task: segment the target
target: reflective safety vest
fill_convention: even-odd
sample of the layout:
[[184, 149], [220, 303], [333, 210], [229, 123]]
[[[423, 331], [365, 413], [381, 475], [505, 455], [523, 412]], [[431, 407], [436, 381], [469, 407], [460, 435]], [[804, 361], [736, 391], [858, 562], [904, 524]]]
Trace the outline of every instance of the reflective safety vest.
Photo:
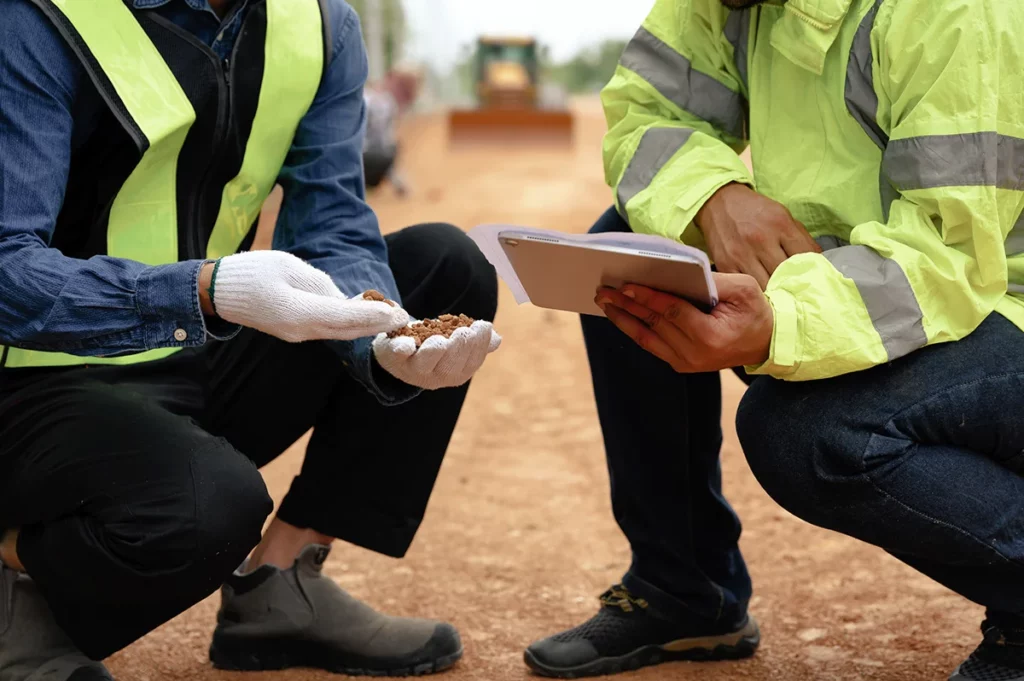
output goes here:
[[[615, 191], [617, 208], [634, 230], [705, 246], [693, 219], [710, 195], [729, 182], [745, 183], [786, 206], [829, 251], [790, 257], [773, 274], [766, 292], [776, 314], [770, 361], [748, 370], [790, 380], [822, 379], [886, 363], [927, 345], [958, 340], [970, 334], [993, 311], [1024, 329], [1024, 16], [1024, 4], [993, 0], [774, 0], [746, 10], [727, 11], [718, 0], [659, 0], [624, 52], [618, 70], [602, 96], [610, 129], [604, 143], [606, 178]], [[753, 177], [737, 154], [750, 145]]]
[[[88, 141], [72, 155], [67, 191], [50, 246], [75, 259], [106, 255], [155, 265], [226, 256], [251, 243], [262, 206], [274, 186], [300, 122], [315, 98], [329, 57], [330, 41], [325, 38], [326, 16], [318, 0], [251, 0], [230, 60], [224, 61], [195, 37], [155, 13], [133, 10], [122, 0], [34, 0], [71, 47], [109, 109]], [[168, 357], [180, 348], [170, 348], [117, 357], [83, 357], [3, 347], [6, 368], [135, 363]]]

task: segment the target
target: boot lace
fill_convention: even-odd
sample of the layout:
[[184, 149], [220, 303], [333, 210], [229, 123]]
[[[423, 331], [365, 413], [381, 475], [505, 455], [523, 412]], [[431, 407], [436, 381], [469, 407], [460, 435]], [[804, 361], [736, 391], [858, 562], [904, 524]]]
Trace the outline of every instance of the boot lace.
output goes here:
[[627, 613], [632, 613], [637, 608], [644, 610], [649, 607], [649, 603], [644, 599], [636, 597], [623, 585], [615, 585], [599, 597], [603, 606], [612, 608], [616, 607]]

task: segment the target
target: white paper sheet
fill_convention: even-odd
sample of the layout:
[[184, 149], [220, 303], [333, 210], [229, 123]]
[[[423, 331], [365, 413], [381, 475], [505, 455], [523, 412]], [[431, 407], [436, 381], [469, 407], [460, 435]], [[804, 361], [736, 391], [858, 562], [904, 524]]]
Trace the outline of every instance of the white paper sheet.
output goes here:
[[512, 291], [517, 304], [529, 303], [530, 299], [500, 244], [498, 236], [501, 232], [510, 231], [540, 237], [554, 238], [599, 246], [609, 246], [648, 251], [653, 253], [690, 258], [705, 266], [707, 285], [713, 301], [717, 301], [717, 290], [710, 273], [710, 264], [707, 255], [698, 249], [658, 236], [621, 232], [597, 234], [572, 234], [542, 229], [503, 224], [484, 224], [471, 229], [468, 234], [496, 270], [498, 275]]

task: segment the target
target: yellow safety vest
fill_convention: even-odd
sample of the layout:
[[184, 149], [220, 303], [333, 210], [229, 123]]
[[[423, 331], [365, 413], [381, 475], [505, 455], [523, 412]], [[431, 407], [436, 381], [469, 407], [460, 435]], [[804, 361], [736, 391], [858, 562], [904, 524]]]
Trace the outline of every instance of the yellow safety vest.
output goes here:
[[[58, 221], [58, 231], [105, 230], [103, 254], [158, 266], [186, 259], [218, 258], [236, 252], [255, 227], [264, 201], [274, 186], [300, 122], [315, 98], [327, 61], [326, 19], [317, 0], [257, 0], [251, 3], [235, 49], [236, 63], [224, 63], [202, 43], [151, 12], [131, 10], [122, 0], [33, 0], [54, 24], [77, 55], [119, 125], [138, 152], [136, 165], [124, 171], [127, 175], [98, 223], [83, 225], [74, 214]], [[115, 357], [91, 357], [0, 347], [6, 356], [4, 366], [14, 368], [92, 364], [129, 364], [161, 359], [181, 350], [174, 347]], [[233, 177], [216, 178], [225, 171], [224, 159], [230, 159], [231, 142], [235, 142]], [[201, 177], [182, 180], [178, 164], [193, 165]], [[65, 211], [82, 209], [65, 201]]]

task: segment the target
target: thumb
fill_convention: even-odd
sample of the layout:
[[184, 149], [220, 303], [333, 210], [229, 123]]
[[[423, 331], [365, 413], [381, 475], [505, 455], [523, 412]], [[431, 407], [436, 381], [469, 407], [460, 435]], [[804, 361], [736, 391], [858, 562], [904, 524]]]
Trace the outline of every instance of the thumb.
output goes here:
[[336, 338], [344, 340], [387, 333], [408, 324], [410, 320], [404, 309], [380, 302], [360, 300], [348, 300], [335, 297], [316, 296], [309, 294], [299, 295], [312, 310], [320, 322], [337, 334]]
[[745, 274], [732, 274], [714, 273], [714, 279], [718, 292], [720, 302], [735, 304], [745, 304], [755, 299], [763, 299], [764, 295], [755, 278]]

